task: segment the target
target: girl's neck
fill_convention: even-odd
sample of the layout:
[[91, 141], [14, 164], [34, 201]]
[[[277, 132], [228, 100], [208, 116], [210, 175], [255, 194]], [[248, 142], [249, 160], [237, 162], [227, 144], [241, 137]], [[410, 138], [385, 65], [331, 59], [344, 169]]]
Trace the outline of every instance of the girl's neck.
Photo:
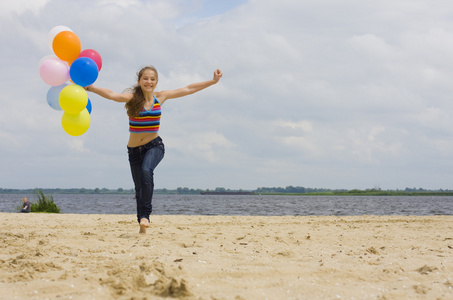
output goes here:
[[151, 91], [151, 93], [144, 93], [145, 102], [146, 101], [153, 101], [154, 99], [154, 95]]

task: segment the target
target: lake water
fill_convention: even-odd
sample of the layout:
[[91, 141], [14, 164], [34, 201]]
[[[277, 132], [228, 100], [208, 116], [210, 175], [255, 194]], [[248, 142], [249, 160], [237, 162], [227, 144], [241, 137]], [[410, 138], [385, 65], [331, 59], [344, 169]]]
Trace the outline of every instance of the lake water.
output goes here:
[[[364, 215], [453, 215], [453, 196], [279, 196], [243, 195], [226, 196], [222, 195], [155, 195], [153, 202], [153, 214], [160, 215], [246, 215], [277, 216], [290, 215], [294, 216], [323, 215], [349, 216]], [[54, 201], [59, 207], [62, 213], [87, 214], [136, 214], [135, 200], [132, 195], [82, 194], [53, 194]], [[22, 197], [26, 196], [32, 202], [37, 202], [35, 195], [15, 194], [0, 194], [0, 212], [15, 212], [17, 207], [22, 204]]]

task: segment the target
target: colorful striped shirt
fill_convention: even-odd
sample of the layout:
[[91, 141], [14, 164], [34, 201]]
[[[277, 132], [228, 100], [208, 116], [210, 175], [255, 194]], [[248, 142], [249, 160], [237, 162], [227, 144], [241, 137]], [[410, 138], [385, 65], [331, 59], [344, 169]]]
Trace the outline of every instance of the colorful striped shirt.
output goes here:
[[140, 111], [139, 116], [133, 118], [129, 116], [129, 131], [133, 133], [153, 133], [158, 132], [160, 124], [161, 112], [161, 107], [160, 103], [154, 95], [154, 101], [153, 105], [149, 111], [144, 108]]

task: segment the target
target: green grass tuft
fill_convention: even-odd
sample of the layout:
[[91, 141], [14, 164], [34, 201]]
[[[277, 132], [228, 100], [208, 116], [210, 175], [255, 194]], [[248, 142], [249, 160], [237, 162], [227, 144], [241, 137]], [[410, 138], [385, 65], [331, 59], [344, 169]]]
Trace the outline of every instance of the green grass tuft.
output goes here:
[[31, 212], [37, 212], [56, 213], [60, 213], [60, 209], [59, 208], [54, 202], [53, 197], [52, 195], [48, 196], [45, 196], [42, 191], [43, 190], [37, 190], [35, 193], [38, 199], [37, 203], [31, 203]]

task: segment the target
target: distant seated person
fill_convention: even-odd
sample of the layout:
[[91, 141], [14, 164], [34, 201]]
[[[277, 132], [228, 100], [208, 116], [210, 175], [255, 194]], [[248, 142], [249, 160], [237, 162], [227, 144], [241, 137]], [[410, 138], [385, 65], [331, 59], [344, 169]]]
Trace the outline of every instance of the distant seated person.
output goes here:
[[26, 197], [23, 197], [23, 203], [24, 201], [22, 209], [19, 211], [22, 213], [30, 213], [31, 208], [31, 204], [30, 203]]

